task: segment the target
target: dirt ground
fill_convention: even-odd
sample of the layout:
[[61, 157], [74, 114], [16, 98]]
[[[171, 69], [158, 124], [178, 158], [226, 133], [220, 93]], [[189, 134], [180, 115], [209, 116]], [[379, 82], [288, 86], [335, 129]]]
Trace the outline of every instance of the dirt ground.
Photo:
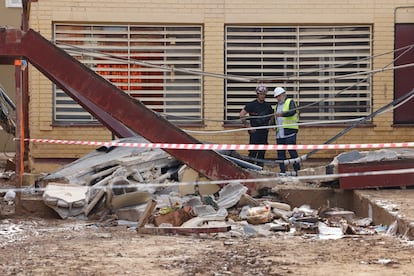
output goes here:
[[352, 236], [335, 240], [322, 240], [313, 235], [295, 235], [277, 232], [272, 236], [251, 238], [233, 237], [227, 234], [204, 234], [189, 236], [173, 235], [169, 236], [137, 234], [134, 228], [129, 226], [71, 220], [55, 220], [25, 217], [14, 217], [0, 219], [0, 275], [411, 275], [414, 270], [414, 245], [383, 234], [363, 236]]
[[413, 275], [414, 267], [414, 242], [381, 233], [366, 235], [351, 235], [338, 239], [321, 239], [315, 234], [301, 234], [290, 232], [273, 232], [267, 236], [257, 236], [253, 237], [232, 235], [231, 233], [182, 235], [160, 235], [138, 234], [132, 225], [119, 225], [116, 220], [99, 221], [67, 220], [18, 215], [0, 216], [0, 275], [160, 275], [336, 275]]

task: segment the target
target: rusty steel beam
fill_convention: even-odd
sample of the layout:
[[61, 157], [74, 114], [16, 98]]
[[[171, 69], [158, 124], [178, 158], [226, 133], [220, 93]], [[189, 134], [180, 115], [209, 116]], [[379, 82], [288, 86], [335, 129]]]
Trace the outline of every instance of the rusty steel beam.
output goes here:
[[345, 190], [350, 189], [378, 188], [393, 187], [405, 187], [414, 186], [414, 173], [389, 173], [385, 175], [368, 174], [363, 176], [363, 173], [379, 171], [393, 171], [414, 168], [414, 159], [399, 159], [397, 160], [385, 160], [368, 162], [342, 163], [338, 164], [338, 174], [357, 173], [362, 173], [362, 175], [339, 177], [340, 188]]
[[139, 234], [162, 235], [169, 235], [173, 234], [186, 235], [191, 235], [205, 233], [216, 233], [227, 232], [231, 230], [231, 226], [221, 226], [213, 227], [215, 226], [210, 226], [208, 227], [191, 227], [193, 228], [185, 227], [145, 227], [137, 228], [137, 233]]
[[[128, 95], [62, 50], [31, 29], [26, 32], [14, 29], [2, 29], [0, 31], [0, 56], [13, 57], [23, 56], [35, 67], [53, 82], [61, 88], [72, 98], [119, 137], [126, 137], [131, 136], [131, 130], [152, 142], [157, 143], [200, 144], [201, 142], [186, 133], [156, 113], [149, 109], [142, 103]], [[164, 150], [202, 174], [214, 180], [245, 179], [258, 177], [251, 172], [243, 169], [226, 159], [216, 152], [211, 150], [199, 150], [195, 151], [171, 149]], [[256, 183], [249, 183], [249, 192], [256, 191]]]

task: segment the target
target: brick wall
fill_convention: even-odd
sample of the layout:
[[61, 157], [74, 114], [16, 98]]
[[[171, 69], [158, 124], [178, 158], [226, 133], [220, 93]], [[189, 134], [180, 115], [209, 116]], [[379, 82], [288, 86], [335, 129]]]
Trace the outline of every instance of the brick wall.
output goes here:
[[[224, 73], [223, 41], [225, 24], [335, 24], [373, 24], [374, 30], [373, 55], [392, 51], [394, 46], [394, 7], [414, 5], [414, 1], [402, 0], [365, 0], [330, 1], [322, 0], [317, 1], [297, 0], [286, 1], [264, 0], [251, 1], [231, 0], [126, 0], [122, 1], [104, 0], [99, 1], [77, 0], [58, 1], [52, 0], [43, 0], [32, 3], [30, 25], [48, 39], [51, 39], [53, 21], [70, 22], [172, 23], [192, 23], [204, 25], [204, 68], [206, 72]], [[52, 102], [51, 83], [34, 69], [30, 73], [30, 130], [32, 138], [44, 138], [110, 141], [112, 135], [103, 127], [52, 127]], [[374, 118], [373, 126], [354, 129], [336, 142], [339, 143], [399, 142], [412, 140], [413, 129], [408, 127], [392, 128], [392, 112]], [[51, 168], [36, 164], [37, 158], [77, 158], [93, 149], [88, 147], [80, 147], [37, 144], [31, 145], [30, 152], [32, 170], [39, 171]], [[204, 77], [204, 110], [206, 119], [223, 120], [223, 79]], [[373, 77], [373, 111], [393, 100], [393, 71], [387, 71]], [[344, 129], [343, 127], [302, 127], [298, 139], [298, 144], [321, 144]], [[218, 143], [248, 143], [247, 132], [235, 132], [221, 135], [194, 135], [197, 139]], [[375, 59], [373, 68], [382, 68], [394, 59], [391, 53]], [[205, 127], [191, 129], [198, 130], [225, 130], [222, 123], [207, 120]], [[323, 158], [331, 158], [336, 152], [321, 151], [314, 157]], [[270, 132], [269, 143], [275, 143], [274, 132]], [[274, 153], [269, 153], [266, 157], [275, 157]], [[414, 18], [403, 14], [404, 18]]]

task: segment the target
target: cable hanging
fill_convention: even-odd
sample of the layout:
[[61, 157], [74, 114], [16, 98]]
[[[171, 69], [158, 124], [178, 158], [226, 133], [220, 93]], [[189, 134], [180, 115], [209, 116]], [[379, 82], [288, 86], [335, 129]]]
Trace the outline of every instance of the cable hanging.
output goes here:
[[[151, 68], [156, 68], [164, 71], [175, 72], [213, 77], [242, 82], [248, 83], [257, 82], [287, 81], [292, 80], [300, 81], [303, 76], [345, 66], [360, 62], [367, 59], [371, 59], [399, 51], [403, 51], [388, 64], [382, 68], [373, 70], [353, 73], [337, 76], [320, 78], [317, 80], [321, 82], [355, 76], [368, 75], [367, 77], [340, 91], [333, 96], [335, 97], [369, 79], [371, 75], [385, 71], [413, 67], [414, 63], [392, 66], [390, 65], [414, 48], [414, 44], [408, 45], [404, 47], [376, 55], [371, 56], [356, 60], [348, 63], [332, 66], [301, 74], [284, 77], [273, 78], [265, 77], [250, 77], [246, 76], [212, 73], [198, 70], [182, 69], [163, 65], [159, 65], [130, 58], [125, 58], [90, 49], [86, 49], [76, 46], [58, 42], [54, 44], [61, 44], [71, 48], [66, 51], [84, 54], [96, 55], [100, 58], [105, 58], [111, 60], [120, 61], [131, 64], [135, 64]], [[324, 144], [331, 143], [351, 130], [362, 123], [370, 119], [387, 111], [390, 107], [395, 106], [394, 109], [403, 104], [413, 97], [414, 90], [411, 91], [367, 116], [366, 117], [353, 119], [354, 123], [349, 127], [343, 130], [333, 137], [327, 140]], [[305, 160], [319, 150], [314, 150], [305, 155], [295, 159], [283, 160], [286, 165]], [[325, 98], [319, 101], [303, 106], [297, 108], [304, 109], [322, 103], [328, 99]], [[228, 131], [210, 132], [208, 133], [221, 133], [241, 130], [226, 130]], [[200, 132], [185, 130], [190, 133], [202, 133], [206, 134], [208, 132]], [[278, 163], [283, 162], [280, 160], [276, 160], [269, 163]], [[167, 115], [178, 118], [186, 118], [186, 117]], [[276, 126], [266, 126], [265, 128], [275, 128]], [[317, 124], [328, 123], [322, 121]], [[267, 163], [270, 160], [262, 160]], [[243, 132], [248, 129], [242, 128]], [[352, 120], [345, 120], [348, 123]]]

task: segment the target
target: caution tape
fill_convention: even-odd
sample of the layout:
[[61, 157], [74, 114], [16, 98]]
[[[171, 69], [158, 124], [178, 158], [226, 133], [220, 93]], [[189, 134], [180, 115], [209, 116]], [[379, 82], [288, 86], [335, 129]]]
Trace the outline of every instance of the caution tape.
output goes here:
[[66, 145], [76, 145], [99, 146], [114, 147], [112, 146], [123, 147], [156, 148], [165, 149], [201, 150], [310, 150], [353, 149], [364, 149], [387, 148], [401, 148], [414, 147], [414, 142], [384, 143], [354, 144], [332, 144], [298, 145], [281, 145], [235, 144], [186, 144], [164, 143], [143, 143], [121, 142], [112, 142], [89, 141], [69, 140], [47, 139], [39, 139], [32, 138], [23, 140], [26, 141], [36, 143], [44, 143]]
[[[120, 189], [124, 188], [127, 189], [133, 188], [164, 187], [170, 187], [194, 185], [209, 185], [214, 184], [218, 185], [235, 184], [242, 184], [246, 186], [253, 184], [270, 182], [274, 184], [287, 184], [291, 181], [306, 181], [319, 180], [332, 181], [339, 178], [352, 177], [372, 176], [391, 175], [414, 174], [414, 168], [410, 168], [406, 169], [399, 169], [375, 171], [357, 172], [311, 175], [287, 176], [279, 176], [258, 178], [240, 179], [214, 180], [210, 180], [190, 182], [175, 182], [153, 183], [139, 183], [109, 186], [89, 186], [89, 190], [97, 190]], [[13, 188], [0, 188], [0, 193], [4, 193], [8, 191], [12, 191], [25, 193], [34, 192], [44, 192], [47, 187], [31, 187]], [[57, 190], [65, 190], [65, 186], [53, 189]], [[406, 186], [412, 186], [411, 184]]]

